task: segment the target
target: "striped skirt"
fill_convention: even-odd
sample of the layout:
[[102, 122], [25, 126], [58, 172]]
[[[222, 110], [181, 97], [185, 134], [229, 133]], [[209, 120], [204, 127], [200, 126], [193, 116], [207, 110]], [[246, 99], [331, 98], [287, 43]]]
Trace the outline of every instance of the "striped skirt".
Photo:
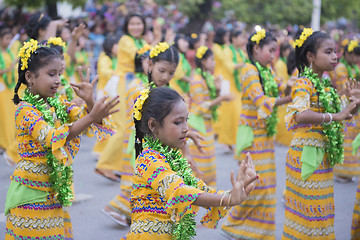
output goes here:
[[360, 179], [359, 182], [356, 194], [356, 199], [354, 207], [353, 215], [352, 220], [351, 234], [352, 238], [351, 239], [353, 240], [360, 239]]
[[325, 155], [324, 159], [317, 170], [304, 182], [301, 178], [301, 169], [302, 165], [301, 161], [302, 147], [291, 147], [287, 153], [286, 166], [286, 193], [285, 214], [284, 229], [282, 239], [302, 240], [309, 239], [313, 239], [326, 240], [335, 239], [334, 226], [334, 215], [335, 211], [334, 202], [333, 175], [333, 171], [328, 162]]
[[62, 206], [53, 195], [49, 195], [46, 202], [29, 204], [24, 205], [11, 209], [8, 215], [7, 214], [5, 236], [5, 240], [13, 240], [24, 239], [31, 240], [35, 239], [44, 240], [69, 240], [73, 239], [73, 234], [70, 216], [67, 211], [63, 210]]
[[344, 161], [342, 165], [335, 165], [334, 170], [334, 175], [336, 175], [342, 177], [350, 178], [360, 176], [360, 154], [358, 150], [354, 156], [352, 153], [352, 143], [355, 138], [359, 132], [359, 130], [356, 126], [356, 122], [353, 120], [348, 120], [350, 121], [345, 121], [344, 134], [344, 145], [343, 143], [344, 151]]
[[127, 216], [129, 218], [131, 218], [130, 199], [132, 188], [133, 168], [131, 164], [131, 159], [132, 155], [127, 153], [127, 149], [132, 129], [130, 128], [126, 128], [125, 131], [123, 143], [122, 148], [122, 157], [120, 165], [121, 182], [120, 183], [120, 194], [116, 196], [112, 199], [108, 205], [114, 211], [119, 213], [119, 214]]
[[[200, 153], [194, 144], [190, 144], [189, 148], [190, 154], [193, 159], [196, 163], [200, 171], [204, 172], [203, 176], [198, 176], [210, 187], [216, 188], [216, 171], [215, 140], [215, 134], [212, 125], [211, 121], [205, 119], [206, 131], [206, 135], [199, 132], [198, 133], [206, 139], [201, 143], [206, 146], [203, 148], [206, 153], [204, 154]], [[197, 131], [194, 129], [190, 128], [190, 131]]]
[[239, 157], [235, 157], [240, 161], [245, 159], [246, 153], [250, 153], [256, 168], [259, 178], [254, 190], [251, 193], [247, 200], [241, 204], [232, 208], [225, 222], [222, 226], [222, 231], [235, 238], [246, 239], [268, 239], [275, 240], [275, 223], [276, 201], [276, 173], [274, 155], [274, 141], [272, 137], [268, 137], [266, 129], [254, 130], [254, 141], [252, 146], [244, 150]]

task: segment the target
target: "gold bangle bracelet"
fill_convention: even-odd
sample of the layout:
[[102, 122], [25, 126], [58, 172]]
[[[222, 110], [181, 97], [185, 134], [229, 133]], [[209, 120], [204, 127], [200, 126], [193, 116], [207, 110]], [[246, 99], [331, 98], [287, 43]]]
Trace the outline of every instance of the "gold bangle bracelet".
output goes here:
[[226, 194], [226, 192], [224, 192], [221, 198], [220, 202], [220, 206], [221, 208], [222, 204], [224, 198]]

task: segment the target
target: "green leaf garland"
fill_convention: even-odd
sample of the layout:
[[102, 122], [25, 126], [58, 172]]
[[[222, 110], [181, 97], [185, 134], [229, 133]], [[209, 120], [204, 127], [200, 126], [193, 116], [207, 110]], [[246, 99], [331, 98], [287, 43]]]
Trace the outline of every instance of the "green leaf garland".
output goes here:
[[[54, 191], [57, 195], [57, 198], [63, 206], [71, 206], [71, 200], [73, 197], [71, 187], [73, 180], [73, 170], [72, 166], [66, 166], [59, 161], [53, 154], [51, 148], [47, 148], [47, 152], [46, 156], [48, 165], [50, 169], [49, 178], [51, 184]], [[33, 105], [38, 110], [43, 114], [43, 118], [45, 122], [49, 124], [51, 127], [55, 127], [54, 117], [51, 111], [43, 98], [38, 95], [34, 95], [26, 89], [22, 100], [27, 102]], [[70, 120], [66, 111], [66, 106], [61, 103], [59, 99], [56, 97], [54, 98], [47, 98], [47, 101], [50, 106], [54, 107], [56, 116], [61, 122], [61, 124], [65, 124]]]
[[[355, 65], [350, 65], [343, 57], [342, 59], [341, 57], [340, 62], [344, 64], [346, 68], [348, 73], [348, 77], [354, 80], [360, 81], [360, 70], [358, 65], [354, 64]], [[353, 69], [355, 72], [355, 74], [353, 74]]]
[[64, 88], [66, 96], [68, 101], [72, 101], [74, 98], [74, 91], [71, 86], [62, 74], [60, 77], [61, 84]]
[[[16, 84], [14, 74], [14, 69], [12, 69], [11, 72], [11, 82], [8, 81], [8, 74], [7, 72], [2, 75], [6, 86], [7, 86], [8, 89], [12, 89], [14, 88]], [[0, 51], [0, 69], [4, 69], [5, 71], [5, 61], [2, 54], [2, 51]], [[10, 55], [11, 61], [12, 62], [14, 61], [14, 57], [12, 53], [8, 47], [6, 50], [9, 55]]]
[[[214, 76], [210, 73], [205, 71], [203, 71], [199, 68], [197, 68], [196, 71], [196, 73], [200, 75], [204, 78], [207, 85], [209, 91], [210, 99], [212, 100], [218, 97], [216, 88], [214, 80]], [[217, 110], [219, 106], [217, 105], [214, 106], [210, 108], [211, 111], [213, 120], [216, 122], [218, 119], [218, 114]]]
[[[279, 97], [278, 86], [270, 69], [266, 67], [262, 67], [258, 62], [256, 62], [256, 66], [260, 73], [260, 75], [263, 81], [264, 94], [269, 97]], [[276, 126], [278, 121], [277, 112], [277, 107], [274, 107], [272, 112], [270, 116], [266, 120], [267, 130], [268, 134], [270, 137], [275, 135], [276, 133]]]
[[[319, 96], [319, 100], [326, 113], [339, 113], [341, 110], [341, 101], [339, 96], [336, 91], [331, 85], [330, 79], [319, 78], [317, 74], [310, 69], [306, 67], [302, 75], [310, 80], [313, 84]], [[344, 153], [343, 144], [344, 140], [343, 131], [343, 123], [339, 121], [333, 121], [330, 125], [323, 124], [323, 131], [325, 135], [325, 150], [328, 155], [329, 161], [332, 166], [339, 163], [342, 163], [344, 158]], [[329, 88], [329, 91], [325, 90]]]
[[[195, 187], [196, 188], [198, 184], [198, 179], [194, 175], [186, 158], [183, 158], [179, 150], [171, 148], [168, 146], [163, 146], [159, 139], [155, 139], [147, 135], [144, 139], [144, 147], [152, 149], [160, 153], [165, 156], [166, 160], [170, 166], [172, 170], [176, 172], [183, 180], [186, 185]], [[173, 235], [174, 239], [179, 240], [188, 240], [193, 239], [196, 234], [196, 229], [195, 214], [191, 213], [186, 213], [175, 225], [173, 231]]]

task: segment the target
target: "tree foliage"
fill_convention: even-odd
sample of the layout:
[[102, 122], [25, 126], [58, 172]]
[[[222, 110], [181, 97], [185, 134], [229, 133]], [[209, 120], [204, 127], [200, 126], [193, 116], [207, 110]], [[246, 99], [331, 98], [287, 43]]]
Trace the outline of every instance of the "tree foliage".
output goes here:
[[50, 3], [63, 2], [68, 2], [74, 6], [75, 7], [82, 7], [85, 5], [86, 1], [87, 0], [26, 0], [28, 1], [20, 0], [5, 0], [4, 3], [9, 6], [26, 7], [30, 7], [37, 8], [42, 7]]

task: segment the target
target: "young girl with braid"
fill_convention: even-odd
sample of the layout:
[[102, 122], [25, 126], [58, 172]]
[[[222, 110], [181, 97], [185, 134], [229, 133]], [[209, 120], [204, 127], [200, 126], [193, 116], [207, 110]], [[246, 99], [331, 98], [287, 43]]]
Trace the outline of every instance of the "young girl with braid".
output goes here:
[[[344, 183], [353, 181], [353, 178], [360, 176], [360, 155], [358, 151], [354, 154], [352, 144], [360, 129], [359, 117], [356, 116], [350, 120], [344, 122], [344, 160], [343, 164], [339, 164], [334, 166], [334, 170], [335, 180]], [[360, 81], [360, 70], [358, 65], [360, 62], [360, 45], [358, 40], [351, 40], [348, 45], [345, 46], [343, 56], [340, 60], [334, 71], [335, 79], [332, 79], [335, 84], [338, 91], [342, 92], [346, 87], [352, 80]]]
[[[16, 56], [14, 56], [8, 47], [11, 40], [12, 36], [11, 32], [9, 28], [3, 27], [0, 31], [0, 104], [0, 147], [3, 151], [8, 152], [11, 145], [15, 139], [15, 130], [12, 126], [15, 124], [14, 120], [15, 108], [11, 101], [13, 94], [13, 90], [16, 84], [14, 73], [14, 67], [16, 63]], [[10, 165], [13, 165], [15, 160], [10, 157], [10, 159], [6, 153], [5, 158]]]
[[[312, 28], [305, 28], [297, 34], [295, 42], [296, 61], [300, 76], [296, 81], [291, 94], [292, 102], [289, 106], [286, 121], [288, 129], [294, 131], [294, 133], [286, 159], [286, 184], [284, 229], [282, 239], [335, 239], [334, 226], [334, 200], [333, 165], [343, 163], [343, 126], [342, 121], [349, 119], [359, 110], [358, 90], [352, 88], [347, 89], [341, 100], [339, 95], [329, 79], [322, 77], [324, 72], [334, 70], [337, 63], [337, 59], [335, 41], [327, 34], [319, 31], [313, 32]], [[351, 101], [346, 107], [345, 100]], [[356, 94], [356, 98], [352, 94]]]
[[[19, 144], [18, 149], [21, 158], [12, 176], [5, 204], [6, 224], [5, 239], [72, 239], [72, 229], [69, 214], [63, 208], [70, 205], [73, 197], [71, 187], [73, 180], [72, 162], [79, 149], [81, 132], [90, 127], [101, 140], [113, 134], [114, 124], [106, 117], [119, 110], [111, 110], [118, 102], [117, 98], [109, 99], [105, 97], [94, 103], [93, 96], [93, 85], [89, 83], [89, 78], [83, 79], [81, 83], [72, 85], [76, 94], [86, 102], [86, 106], [78, 107], [55, 96], [60, 86], [60, 77], [62, 69], [62, 58], [59, 52], [46, 45], [39, 45], [36, 40], [29, 40], [19, 51], [18, 83], [15, 88], [14, 103], [18, 106], [15, 114], [16, 138]], [[27, 87], [20, 99], [18, 91], [23, 83]]]
[[189, 151], [192, 158], [197, 164], [199, 166], [199, 170], [203, 173], [202, 176], [198, 176], [209, 186], [215, 188], [216, 186], [215, 139], [215, 135], [212, 124], [213, 121], [217, 121], [218, 117], [217, 107], [223, 102], [233, 100], [233, 96], [229, 94], [227, 95], [219, 95], [221, 82], [211, 74], [213, 72], [215, 63], [212, 50], [204, 46], [202, 46], [197, 49], [195, 61], [197, 66], [190, 88], [190, 97], [191, 101], [189, 123], [191, 131], [196, 131], [206, 140], [201, 143], [205, 146], [201, 153], [194, 144], [190, 144]]
[[195, 177], [188, 164], [187, 160], [182, 157], [178, 149], [182, 149], [186, 144], [188, 129], [187, 123], [188, 113], [187, 107], [182, 97], [175, 91], [166, 87], [160, 87], [150, 90], [143, 90], [134, 105], [134, 120], [136, 131], [136, 141], [135, 145], [137, 158], [135, 162], [131, 202], [132, 220], [129, 233], [125, 236], [127, 240], [138, 239], [157, 239], [168, 240], [172, 239], [185, 240], [192, 239], [196, 234], [195, 216], [199, 206], [209, 209], [201, 221], [203, 225], [209, 228], [215, 228], [219, 220], [224, 217], [229, 207], [240, 203], [245, 200], [254, 186], [253, 182], [257, 176], [249, 154], [240, 167], [236, 177], [231, 173], [232, 190], [226, 192], [214, 190], [208, 187], [200, 180]]
[[159, 87], [168, 85], [174, 74], [179, 60], [179, 55], [177, 49], [164, 42], [157, 44], [151, 51], [151, 47], [147, 45], [139, 50], [136, 54], [135, 59], [135, 74], [136, 78], [130, 83], [126, 92], [126, 106], [127, 104], [126, 118], [127, 122], [124, 135], [122, 148], [114, 149], [113, 155], [121, 156], [120, 171], [121, 177], [120, 190], [120, 194], [116, 195], [102, 211], [105, 214], [120, 225], [129, 226], [131, 218], [130, 203], [130, 199], [132, 187], [133, 171], [133, 166], [135, 159], [135, 153], [134, 144], [135, 132], [132, 111], [135, 101], [139, 96], [141, 90], [145, 89], [150, 87], [149, 84], [153, 87]]
[[246, 239], [275, 239], [276, 186], [276, 172], [274, 154], [274, 137], [277, 121], [277, 106], [290, 102], [290, 97], [284, 94], [289, 93], [291, 89], [291, 81], [286, 84], [275, 77], [274, 72], [268, 67], [273, 60], [277, 46], [276, 38], [270, 33], [263, 29], [250, 36], [247, 46], [248, 57], [251, 63], [246, 63], [242, 70], [240, 79], [242, 94], [242, 110], [240, 118], [240, 124], [237, 131], [237, 137], [235, 158], [240, 161], [244, 160], [247, 153], [251, 153], [256, 169], [259, 174], [260, 178], [249, 199], [232, 209], [225, 223], [223, 224], [222, 229], [226, 234], [235, 238]]

